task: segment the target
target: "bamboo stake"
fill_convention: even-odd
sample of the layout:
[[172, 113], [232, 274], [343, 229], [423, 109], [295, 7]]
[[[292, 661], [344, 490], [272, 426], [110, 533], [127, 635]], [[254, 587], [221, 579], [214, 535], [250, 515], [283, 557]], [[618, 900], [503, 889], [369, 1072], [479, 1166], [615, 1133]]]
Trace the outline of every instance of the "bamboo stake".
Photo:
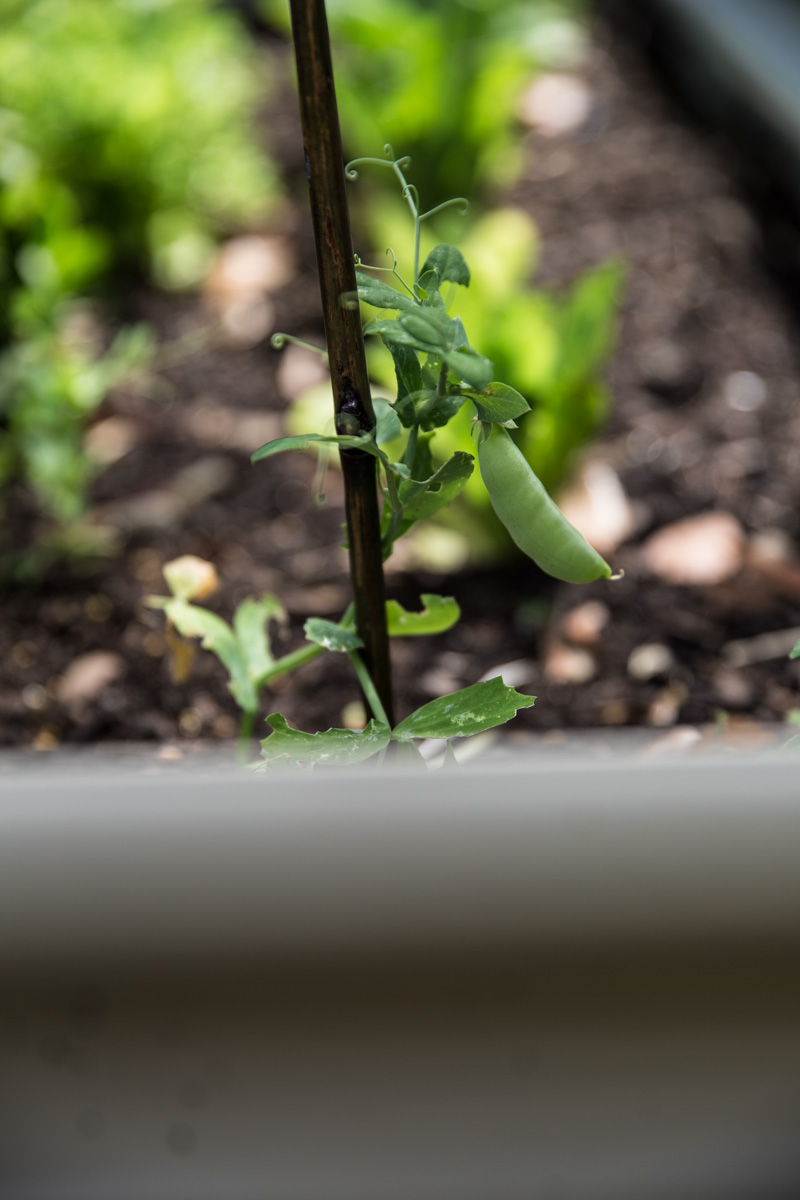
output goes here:
[[[306, 165], [337, 429], [344, 434], [374, 429], [375, 422], [366, 364], [359, 308], [345, 308], [341, 296], [356, 291], [355, 269], [346, 196], [343, 157], [324, 0], [291, 0], [291, 14]], [[389, 720], [393, 723], [391, 672], [385, 611], [385, 596], [375, 458], [361, 451], [341, 450], [340, 455], [343, 474], [350, 563], [357, 632], [365, 644], [363, 658]]]

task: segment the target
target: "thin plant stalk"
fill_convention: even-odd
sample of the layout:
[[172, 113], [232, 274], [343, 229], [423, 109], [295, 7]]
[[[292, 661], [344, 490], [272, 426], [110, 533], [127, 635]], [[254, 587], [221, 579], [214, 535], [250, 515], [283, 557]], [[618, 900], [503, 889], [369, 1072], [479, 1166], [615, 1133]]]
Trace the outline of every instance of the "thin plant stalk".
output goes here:
[[[375, 422], [369, 387], [359, 306], [345, 305], [342, 297], [356, 292], [355, 266], [345, 190], [344, 165], [324, 0], [291, 0], [291, 14], [305, 155], [337, 429], [342, 435], [374, 430]], [[344, 484], [349, 553], [357, 632], [364, 643], [364, 661], [384, 711], [391, 723], [393, 710], [388, 637], [385, 610], [385, 592], [375, 458], [361, 450], [342, 449], [340, 453]]]

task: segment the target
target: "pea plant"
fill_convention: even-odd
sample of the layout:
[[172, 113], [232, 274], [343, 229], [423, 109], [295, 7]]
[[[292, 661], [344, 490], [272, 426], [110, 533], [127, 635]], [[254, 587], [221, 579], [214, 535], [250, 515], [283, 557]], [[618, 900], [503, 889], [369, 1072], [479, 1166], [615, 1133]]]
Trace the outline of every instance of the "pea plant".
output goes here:
[[[383, 561], [391, 555], [395, 543], [416, 524], [452, 502], [474, 472], [475, 455], [458, 450], [436, 467], [431, 442], [464, 405], [470, 405], [479, 470], [495, 511], [518, 547], [544, 571], [559, 580], [580, 583], [611, 577], [611, 568], [559, 511], [514, 441], [515, 420], [529, 410], [529, 402], [514, 388], [493, 379], [493, 363], [470, 344], [463, 322], [449, 311], [458, 289], [470, 286], [470, 270], [460, 250], [452, 244], [437, 244], [421, 263], [420, 234], [422, 223], [443, 206], [466, 203], [458, 198], [421, 213], [416, 188], [405, 179], [409, 158], [396, 158], [388, 145], [385, 158], [355, 159], [345, 172], [353, 180], [360, 165], [388, 167], [395, 173], [414, 220], [415, 248], [412, 274], [404, 279], [395, 260], [389, 268], [365, 267], [355, 273], [357, 291], [341, 298], [350, 308], [362, 304], [378, 312], [364, 327], [364, 335], [381, 338], [393, 358], [398, 393], [393, 403], [376, 404], [376, 425], [365, 431], [346, 402], [337, 416], [336, 433], [309, 433], [270, 441], [251, 456], [256, 463], [286, 451], [329, 446], [365, 453], [377, 461], [381, 505], [379, 534]], [[391, 742], [406, 744], [420, 738], [451, 739], [479, 733], [506, 722], [535, 699], [506, 686], [500, 678], [482, 681], [422, 706], [398, 724], [393, 724], [365, 666], [352, 608], [337, 622], [315, 618], [305, 624], [308, 647], [276, 659], [268, 635], [269, 622], [286, 619], [274, 596], [243, 602], [230, 625], [193, 602], [205, 585], [174, 563], [166, 575], [173, 597], [151, 597], [180, 635], [203, 638], [203, 644], [218, 654], [231, 674], [231, 691], [242, 709], [242, 742], [245, 747], [254, 724], [261, 688], [326, 651], [347, 654], [373, 715], [364, 730], [330, 729], [313, 735], [290, 727], [280, 712], [266, 717], [273, 732], [260, 744], [266, 765], [353, 763], [384, 753]], [[408, 612], [391, 599], [385, 604], [389, 636], [412, 636], [445, 632], [460, 616], [455, 599], [424, 594], [420, 613]]]

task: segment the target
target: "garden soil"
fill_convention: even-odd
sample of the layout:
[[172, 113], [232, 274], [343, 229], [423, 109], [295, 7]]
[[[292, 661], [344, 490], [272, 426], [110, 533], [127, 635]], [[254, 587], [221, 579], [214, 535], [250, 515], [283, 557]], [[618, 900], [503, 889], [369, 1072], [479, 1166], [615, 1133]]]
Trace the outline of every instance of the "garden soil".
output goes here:
[[[697, 128], [658, 82], [640, 48], [601, 23], [580, 80], [587, 114], [575, 128], [519, 130], [525, 141], [525, 174], [502, 200], [531, 214], [542, 236], [536, 283], [563, 290], [584, 269], [616, 255], [628, 264], [617, 350], [607, 371], [614, 407], [591, 458], [613, 473], [627, 496], [630, 533], [611, 557], [625, 578], [581, 587], [557, 584], [520, 559], [444, 574], [400, 564], [387, 577], [388, 593], [413, 608], [424, 591], [455, 595], [462, 620], [446, 635], [393, 643], [397, 715], [505, 666], [505, 681], [537, 695], [537, 705], [520, 713], [508, 736], [583, 728], [709, 726], [759, 732], [799, 707], [800, 664], [788, 658], [800, 621], [797, 313], [770, 266], [763, 220], [747, 199], [747, 154]], [[252, 468], [248, 454], [281, 431], [287, 385], [267, 331], [276, 328], [320, 342], [321, 322], [297, 122], [288, 83], [265, 119], [265, 137], [288, 171], [295, 199], [271, 234], [288, 253], [285, 281], [265, 300], [224, 309], [225, 298], [176, 297], [143, 289], [130, 299], [128, 315], [151, 322], [162, 345], [156, 371], [115, 391], [98, 415], [92, 437], [111, 462], [94, 485], [94, 516], [123, 530], [119, 551], [91, 574], [51, 572], [40, 588], [6, 588], [0, 604], [0, 744], [46, 750], [59, 745], [137, 740], [184, 748], [233, 738], [238, 715], [219, 662], [201, 650], [186, 681], [174, 682], [162, 615], [142, 604], [147, 594], [164, 592], [163, 563], [189, 553], [214, 562], [222, 584], [210, 604], [226, 618], [245, 596], [274, 591], [290, 614], [279, 650], [301, 645], [307, 616], [339, 617], [349, 597], [338, 472], [328, 471], [326, 507], [315, 508], [315, 463], [304, 455], [284, 455]], [[265, 695], [261, 714], [280, 709], [294, 725], [313, 731], [351, 719], [358, 694], [346, 660], [328, 654]], [[730, 559], [704, 581], [702, 564], [718, 556], [713, 521], [698, 575], [673, 555], [663, 562], [646, 549], [652, 534], [684, 518], [721, 512]], [[24, 495], [10, 507], [18, 545], [32, 536]]]

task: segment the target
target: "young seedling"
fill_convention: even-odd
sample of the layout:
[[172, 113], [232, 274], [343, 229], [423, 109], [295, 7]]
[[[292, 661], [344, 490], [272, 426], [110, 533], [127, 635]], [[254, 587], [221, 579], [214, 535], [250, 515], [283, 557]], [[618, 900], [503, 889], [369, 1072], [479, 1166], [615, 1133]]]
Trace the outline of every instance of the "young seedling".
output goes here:
[[[399, 274], [396, 261], [388, 270], [399, 287], [356, 271], [357, 292], [343, 298], [346, 305], [367, 304], [382, 313], [366, 325], [364, 333], [380, 337], [393, 357], [398, 393], [394, 404], [379, 413], [376, 429], [368, 432], [313, 433], [272, 441], [253, 454], [254, 463], [286, 450], [326, 445], [358, 449], [375, 456], [380, 469], [382, 554], [389, 557], [395, 542], [419, 520], [428, 517], [455, 499], [474, 470], [474, 456], [460, 450], [436, 468], [430, 442], [465, 403], [473, 407], [480, 470], [496, 512], [519, 547], [552, 576], [576, 583], [611, 577], [611, 569], [557, 509], [508, 433], [530, 405], [518, 391], [492, 378], [493, 364], [470, 345], [463, 323], [450, 313], [442, 289], [447, 285], [448, 299], [458, 286], [470, 286], [470, 269], [456, 246], [438, 244], [420, 265], [420, 226], [430, 213], [421, 213], [415, 188], [405, 180], [406, 159], [397, 159], [388, 145], [385, 159], [361, 159], [347, 167], [349, 178], [356, 178], [355, 166], [368, 162], [390, 167], [398, 178], [415, 224], [415, 259], [410, 283]], [[404, 741], [419, 737], [451, 738], [492, 728], [534, 702], [496, 680], [478, 684], [426, 705], [395, 727], [386, 717], [360, 661], [358, 640], [345, 621], [338, 624], [309, 622], [305, 631], [312, 642], [349, 655], [375, 716], [364, 732], [333, 730], [311, 736], [290, 729], [279, 713], [268, 717], [274, 733], [261, 744], [267, 762], [351, 760], [371, 756], [393, 740]], [[405, 442], [400, 457], [392, 460], [382, 445], [405, 431]]]
[[[357, 291], [342, 298], [342, 303], [354, 307], [363, 302], [381, 313], [365, 325], [364, 334], [380, 337], [393, 357], [398, 393], [393, 405], [379, 406], [374, 429], [346, 428], [347, 413], [340, 414], [337, 433], [312, 433], [272, 440], [252, 455], [256, 463], [283, 451], [332, 446], [372, 456], [379, 468], [381, 555], [388, 559], [396, 541], [418, 522], [453, 502], [474, 470], [474, 455], [459, 450], [437, 467], [431, 449], [436, 433], [466, 404], [472, 407], [479, 468], [493, 505], [517, 545], [546, 572], [563, 581], [584, 582], [611, 577], [611, 568], [559, 511], [512, 440], [515, 419], [530, 409], [527, 400], [512, 387], [493, 379], [493, 363], [470, 345], [463, 323], [447, 309], [456, 288], [470, 286], [470, 271], [458, 247], [439, 243], [420, 265], [420, 225], [430, 213], [420, 213], [416, 190], [404, 179], [408, 159], [396, 159], [388, 146], [386, 159], [362, 159], [347, 168], [351, 179], [362, 162], [389, 166], [398, 177], [415, 223], [415, 259], [409, 283], [400, 274], [395, 261], [388, 271], [399, 287], [357, 270]], [[411, 743], [420, 738], [452, 739], [482, 732], [503, 723], [535, 702], [497, 679], [481, 682], [426, 704], [398, 724], [393, 722], [362, 657], [364, 643], [356, 630], [352, 605], [338, 622], [313, 618], [305, 623], [306, 647], [277, 658], [269, 639], [269, 623], [286, 620], [274, 595], [243, 602], [230, 624], [191, 601], [208, 594], [206, 579], [183, 558], [164, 569], [173, 598], [150, 598], [183, 637], [201, 637], [205, 646], [217, 653], [229, 670], [231, 692], [242, 710], [241, 743], [243, 754], [251, 737], [261, 690], [277, 677], [298, 668], [326, 651], [347, 654], [373, 715], [364, 730], [332, 729], [314, 735], [291, 728], [279, 712], [267, 716], [273, 732], [260, 743], [266, 766], [354, 763], [384, 753], [390, 742]], [[390, 637], [444, 633], [460, 617], [455, 600], [424, 594], [420, 613], [408, 613], [394, 601], [386, 602], [386, 623]], [[400, 455], [392, 459], [383, 446], [402, 442]]]
[[[244, 600], [237, 608], [231, 624], [195, 601], [208, 599], [217, 589], [219, 581], [213, 564], [189, 554], [165, 564], [164, 575], [172, 596], [147, 596], [145, 605], [165, 612], [173, 681], [181, 684], [188, 678], [196, 648], [195, 639], [218, 656], [229, 673], [229, 688], [241, 712], [239, 739], [240, 759], [246, 762], [262, 690], [275, 680], [313, 661], [326, 651], [347, 653], [373, 711], [379, 716], [364, 731], [332, 730], [314, 736], [292, 729], [278, 712], [267, 718], [274, 731], [264, 756], [268, 761], [304, 765], [355, 762], [385, 749], [390, 739], [389, 720], [360, 654], [364, 644], [355, 632], [352, 605], [338, 623], [318, 618], [309, 618], [304, 627], [308, 645], [278, 657], [273, 650], [270, 625], [285, 626], [288, 618], [278, 598], [270, 594]], [[423, 593], [421, 612], [408, 612], [394, 599], [386, 603], [386, 619], [389, 636], [423, 636], [444, 632], [455, 624], [461, 614], [454, 599]], [[467, 713], [462, 705], [459, 728], [463, 733], [479, 732], [486, 724], [487, 705], [500, 705], [507, 720], [517, 709], [509, 709], [507, 689], [494, 680], [467, 690], [474, 711]], [[409, 741], [415, 738], [454, 736], [452, 721], [442, 722], [440, 710], [446, 708], [445, 702], [434, 701], [390, 731], [396, 741]], [[533, 698], [519, 697], [521, 703], [533, 703]]]

